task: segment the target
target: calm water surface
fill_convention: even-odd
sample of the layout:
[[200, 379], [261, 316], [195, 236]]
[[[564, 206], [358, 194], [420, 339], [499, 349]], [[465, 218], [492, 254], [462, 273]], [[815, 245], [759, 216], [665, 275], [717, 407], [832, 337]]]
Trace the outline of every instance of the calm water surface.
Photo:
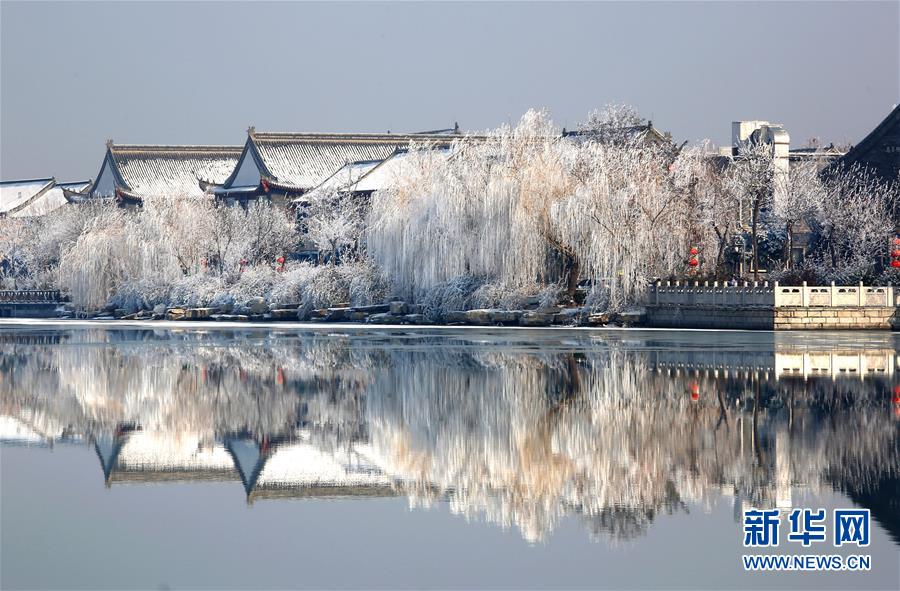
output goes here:
[[[148, 328], [0, 325], [0, 588], [578, 587], [900, 589], [900, 405], [893, 400], [900, 378], [897, 336], [883, 333], [782, 334], [727, 332], [321, 328], [201, 330], [158, 324]], [[867, 507], [872, 513], [871, 569], [868, 573], [763, 574], [742, 571], [742, 512], [748, 508]], [[782, 553], [859, 554], [860, 550], [833, 547], [781, 542]]]

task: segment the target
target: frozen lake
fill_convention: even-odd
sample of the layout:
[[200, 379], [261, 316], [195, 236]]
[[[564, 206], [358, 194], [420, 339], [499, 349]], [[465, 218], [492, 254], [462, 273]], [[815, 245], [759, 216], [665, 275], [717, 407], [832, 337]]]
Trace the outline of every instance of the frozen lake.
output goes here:
[[[784, 333], [612, 330], [324, 327], [24, 322], [0, 325], [0, 588], [248, 588], [347, 587], [666, 588], [900, 588], [900, 425], [898, 336], [888, 333]], [[872, 513], [870, 546], [835, 548], [829, 540], [807, 548], [782, 536], [778, 549], [745, 549], [742, 511], [752, 507], [781, 510], [783, 529], [793, 508], [867, 508]], [[741, 555], [771, 553], [871, 555], [869, 572], [745, 573]]]

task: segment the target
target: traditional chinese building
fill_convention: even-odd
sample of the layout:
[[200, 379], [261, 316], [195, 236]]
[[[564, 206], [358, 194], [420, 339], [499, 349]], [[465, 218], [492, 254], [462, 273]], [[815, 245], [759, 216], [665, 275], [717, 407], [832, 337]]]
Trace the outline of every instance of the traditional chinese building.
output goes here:
[[610, 127], [599, 129], [578, 130], [568, 131], [564, 128], [561, 136], [573, 141], [598, 141], [602, 143], [625, 143], [637, 145], [653, 145], [663, 147], [674, 146], [671, 134], [667, 132], [663, 132], [655, 128], [652, 121], [648, 121], [644, 124], [620, 127]]
[[377, 191], [390, 186], [399, 180], [408, 176], [413, 166], [412, 158], [416, 157], [434, 159], [444, 162], [451, 154], [451, 149], [446, 146], [438, 146], [437, 148], [412, 155], [406, 148], [400, 149], [365, 173], [349, 189], [356, 195], [368, 196]]
[[263, 197], [283, 204], [300, 196], [331, 178], [336, 182], [341, 182], [341, 174], [346, 174], [348, 179], [362, 171], [370, 164], [377, 163], [393, 154], [399, 148], [405, 148], [414, 142], [447, 144], [458, 135], [458, 128], [429, 132], [405, 134], [305, 133], [258, 132], [252, 126], [248, 131], [248, 137], [237, 163], [230, 175], [220, 185], [209, 188], [219, 198], [229, 203], [243, 203]]
[[58, 183], [55, 178], [48, 178], [0, 182], [0, 216], [19, 217], [32, 217], [41, 216], [51, 212], [67, 203], [63, 191], [82, 191], [92, 182], [84, 181], [65, 183]]
[[230, 454], [222, 443], [201, 433], [181, 431], [177, 433], [162, 432], [139, 429], [121, 429], [116, 432], [94, 438], [95, 451], [103, 469], [105, 484], [109, 486], [115, 483], [127, 482], [209, 481], [214, 480], [237, 481], [239, 477]]
[[203, 197], [207, 187], [223, 182], [233, 170], [241, 154], [241, 148], [237, 146], [116, 145], [110, 140], [96, 180], [82, 191], [64, 190], [66, 198], [74, 202], [82, 202], [92, 199], [114, 199], [122, 205], [138, 205], [147, 197], [164, 196]]
[[900, 105], [896, 105], [885, 119], [870, 133], [837, 161], [841, 165], [846, 167], [859, 166], [869, 169], [886, 181], [898, 181], [900, 177]]

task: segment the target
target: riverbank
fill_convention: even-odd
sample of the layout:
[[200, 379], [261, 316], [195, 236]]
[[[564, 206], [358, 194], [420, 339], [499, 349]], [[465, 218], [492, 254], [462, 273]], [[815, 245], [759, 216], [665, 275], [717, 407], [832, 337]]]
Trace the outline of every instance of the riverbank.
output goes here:
[[158, 306], [153, 309], [128, 314], [125, 310], [109, 309], [87, 313], [79, 312], [64, 305], [59, 307], [55, 318], [64, 321], [82, 320], [123, 322], [132, 321], [167, 321], [175, 323], [245, 323], [257, 325], [263, 323], [278, 325], [288, 322], [310, 324], [358, 324], [392, 326], [454, 326], [567, 327], [640, 326], [644, 324], [644, 311], [640, 309], [619, 313], [597, 313], [585, 307], [555, 306], [523, 310], [482, 309], [429, 313], [420, 305], [396, 301], [385, 304], [362, 306], [345, 305], [319, 309], [304, 313], [299, 306], [282, 306], [269, 308], [261, 298], [244, 306], [227, 308], [209, 307], [195, 308]]
[[442, 310], [397, 300], [376, 305], [352, 306], [348, 303], [314, 309], [298, 304], [271, 303], [259, 296], [236, 304], [202, 307], [156, 305], [153, 309], [131, 311], [111, 305], [99, 310], [85, 311], [62, 299], [58, 292], [14, 292], [26, 298], [20, 301], [0, 300], [0, 317], [111, 321], [149, 321], [272, 324], [292, 323], [342, 325], [352, 324], [399, 326], [599, 327], [746, 330], [875, 330], [890, 331], [900, 329], [900, 316], [892, 287], [839, 286], [811, 287], [780, 286], [776, 283], [750, 286], [652, 286], [646, 306], [621, 312], [599, 312], [586, 305], [543, 305], [537, 300], [525, 302], [525, 309], [482, 308], [466, 310]]

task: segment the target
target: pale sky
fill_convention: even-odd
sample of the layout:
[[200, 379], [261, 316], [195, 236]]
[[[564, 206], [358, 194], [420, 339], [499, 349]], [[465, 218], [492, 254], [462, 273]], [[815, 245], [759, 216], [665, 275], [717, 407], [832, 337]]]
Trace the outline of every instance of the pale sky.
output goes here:
[[762, 119], [785, 124], [796, 147], [815, 135], [826, 141], [858, 143], [900, 100], [900, 2], [812, 2], [452, 3], [64, 2], [0, 2], [0, 179], [55, 176], [61, 181], [95, 177], [109, 137], [120, 143], [243, 144], [248, 126], [276, 131], [414, 131], [450, 127], [457, 120], [464, 130], [480, 130], [516, 120], [530, 107], [547, 107], [559, 126], [575, 127], [591, 110], [611, 102], [630, 103], [679, 141], [707, 139], [727, 145], [732, 119]]

